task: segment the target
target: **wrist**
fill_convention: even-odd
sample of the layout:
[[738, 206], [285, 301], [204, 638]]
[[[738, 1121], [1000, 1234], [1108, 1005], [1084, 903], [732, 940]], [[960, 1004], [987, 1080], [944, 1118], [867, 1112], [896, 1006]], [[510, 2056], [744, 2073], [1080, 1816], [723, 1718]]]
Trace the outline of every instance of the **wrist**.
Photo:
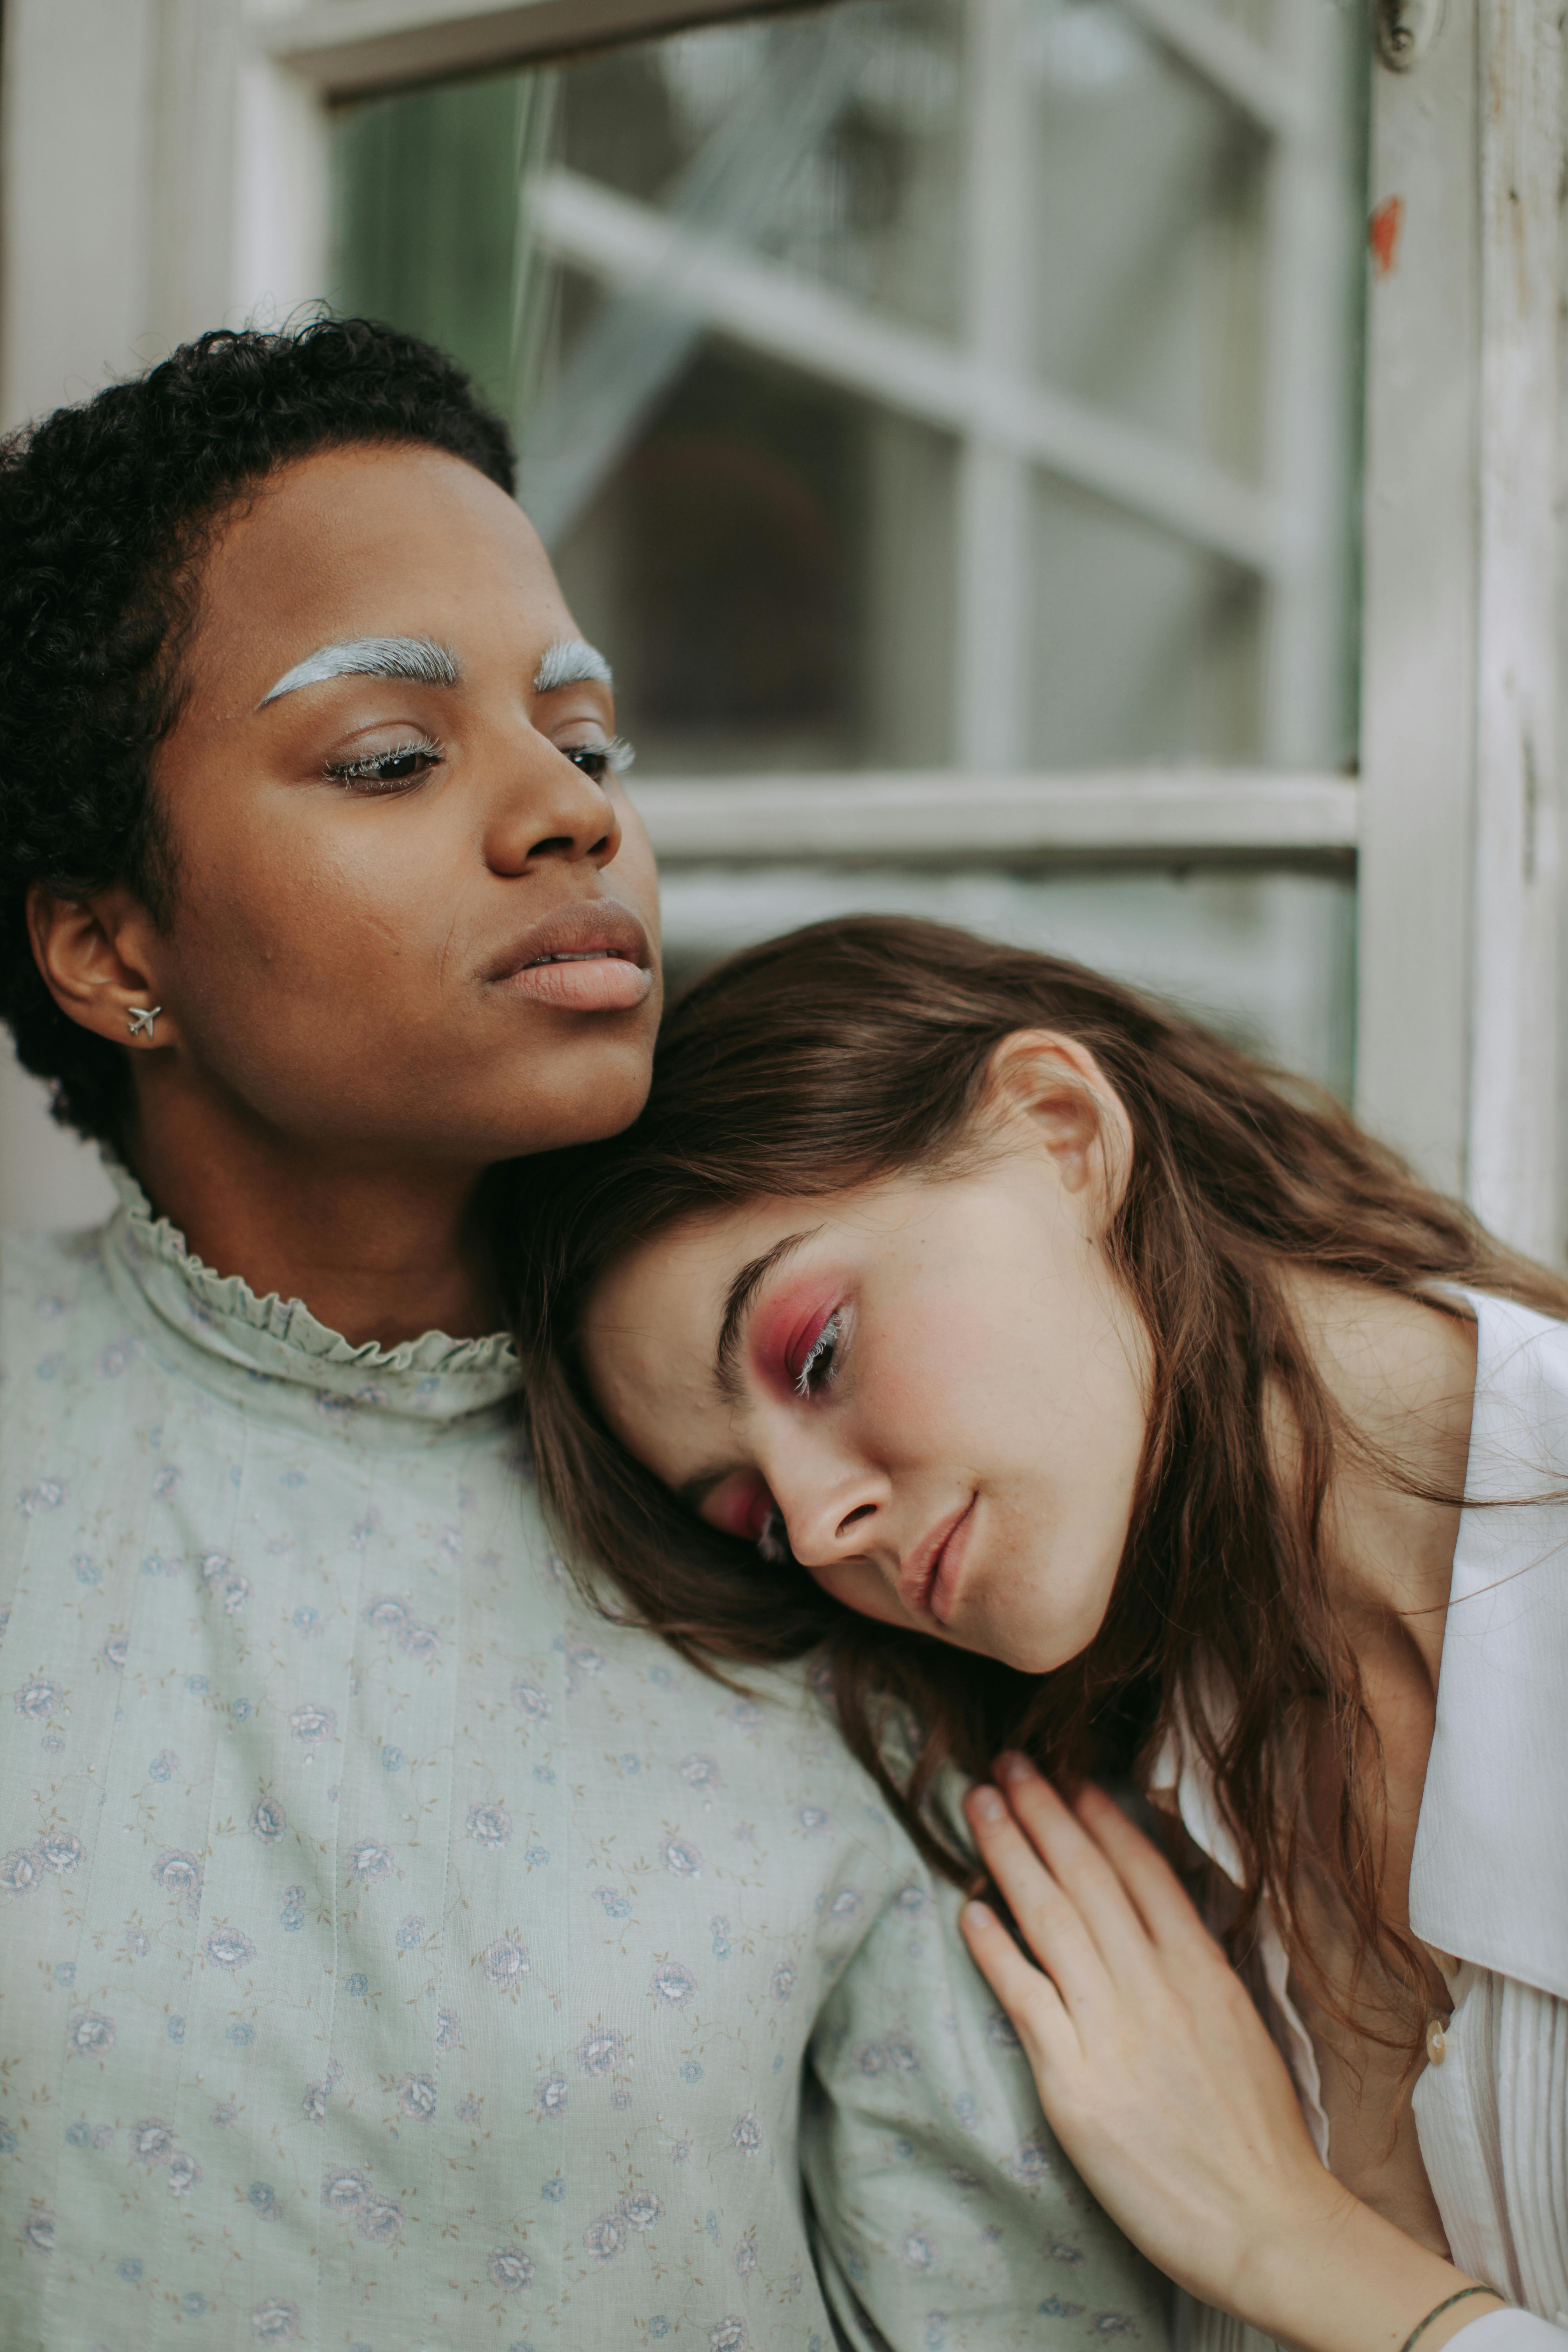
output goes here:
[[1422, 2328], [1413, 2352], [1436, 2352], [1468, 2325], [1502, 2306], [1504, 2301], [1478, 2294], [1439, 2311], [1459, 2291], [1479, 2284], [1376, 2214], [1325, 2172], [1322, 2196], [1247, 2252], [1237, 2268], [1234, 2315], [1300, 2352], [1402, 2352], [1414, 2330]]

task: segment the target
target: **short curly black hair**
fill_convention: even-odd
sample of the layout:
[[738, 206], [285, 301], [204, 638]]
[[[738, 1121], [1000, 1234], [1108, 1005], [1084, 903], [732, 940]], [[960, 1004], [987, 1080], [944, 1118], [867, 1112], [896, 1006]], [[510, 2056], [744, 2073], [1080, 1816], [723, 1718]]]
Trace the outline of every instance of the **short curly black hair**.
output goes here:
[[24, 1066], [52, 1082], [55, 1116], [91, 1139], [117, 1142], [131, 1097], [127, 1054], [66, 1017], [45, 987], [29, 947], [25, 901], [35, 881], [79, 896], [118, 880], [131, 886], [160, 921], [167, 918], [174, 867], [151, 787], [151, 758], [180, 712], [179, 655], [194, 614], [194, 583], [203, 548], [235, 502], [280, 464], [323, 449], [364, 443], [425, 445], [456, 455], [512, 494], [516, 469], [510, 436], [452, 360], [418, 337], [366, 320], [316, 317], [286, 331], [214, 331], [182, 347], [142, 377], [111, 384], [82, 405], [61, 409], [0, 443], [0, 1008]]

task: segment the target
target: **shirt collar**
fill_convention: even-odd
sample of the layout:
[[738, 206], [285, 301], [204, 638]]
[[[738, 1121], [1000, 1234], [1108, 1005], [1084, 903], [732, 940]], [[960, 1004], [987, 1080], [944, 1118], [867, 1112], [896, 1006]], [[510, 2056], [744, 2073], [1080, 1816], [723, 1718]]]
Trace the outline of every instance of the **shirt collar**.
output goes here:
[[[1436, 1727], [1415, 1839], [1410, 1892], [1411, 1927], [1429, 1947], [1568, 2000], [1568, 1848], [1562, 1818], [1568, 1777], [1568, 1327], [1512, 1302], [1461, 1292], [1477, 1320], [1478, 1370], [1468, 1466], [1439, 1674]], [[1173, 1792], [1186, 1832], [1233, 1883], [1240, 1883], [1239, 1855], [1207, 1767], [1188, 1726], [1178, 1719], [1154, 1762], [1152, 1793]], [[1215, 1694], [1215, 1722], [1227, 1712]]]
[[167, 1219], [154, 1217], [147, 1198], [129, 1171], [105, 1155], [121, 1204], [101, 1235], [106, 1272], [121, 1307], [150, 1349], [175, 1360], [202, 1385], [231, 1391], [252, 1412], [268, 1397], [287, 1412], [411, 1435], [411, 1423], [439, 1428], [496, 1408], [517, 1394], [521, 1375], [516, 1351], [505, 1333], [459, 1341], [435, 1331], [386, 1349], [373, 1342], [356, 1346], [318, 1321], [301, 1301], [258, 1296], [240, 1276], [221, 1276], [188, 1251], [184, 1237]]

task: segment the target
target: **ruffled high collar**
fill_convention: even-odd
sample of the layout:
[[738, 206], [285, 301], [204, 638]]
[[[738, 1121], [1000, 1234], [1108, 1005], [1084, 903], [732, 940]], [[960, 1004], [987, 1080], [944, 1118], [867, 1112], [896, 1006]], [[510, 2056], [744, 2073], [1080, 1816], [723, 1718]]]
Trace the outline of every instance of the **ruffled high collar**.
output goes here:
[[507, 1334], [458, 1341], [436, 1330], [387, 1349], [372, 1341], [356, 1347], [319, 1321], [300, 1300], [257, 1295], [241, 1276], [221, 1276], [189, 1252], [183, 1235], [166, 1218], [155, 1218], [142, 1189], [123, 1165], [106, 1160], [121, 1204], [102, 1234], [107, 1272], [120, 1301], [153, 1352], [177, 1358], [199, 1383], [241, 1398], [251, 1412], [265, 1400], [287, 1413], [408, 1438], [410, 1422], [436, 1430], [500, 1407], [514, 1398], [520, 1387], [520, 1361]]

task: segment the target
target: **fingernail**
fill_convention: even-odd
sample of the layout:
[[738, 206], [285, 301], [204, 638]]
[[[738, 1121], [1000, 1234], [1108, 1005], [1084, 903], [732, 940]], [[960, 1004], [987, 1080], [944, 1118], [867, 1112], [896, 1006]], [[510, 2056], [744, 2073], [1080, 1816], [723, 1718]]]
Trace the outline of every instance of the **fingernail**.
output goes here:
[[984, 1928], [994, 1924], [994, 1916], [988, 1906], [977, 1900], [972, 1900], [963, 1906], [963, 1918], [964, 1924], [975, 1928]]
[[1032, 1777], [1033, 1768], [1023, 1756], [1016, 1752], [1009, 1751], [997, 1758], [994, 1768], [998, 1778], [1005, 1781], [1016, 1782]]
[[994, 1790], [984, 1788], [973, 1792], [972, 1802], [973, 1811], [985, 1821], [994, 1822], [1003, 1818], [1006, 1811], [1004, 1801]]

